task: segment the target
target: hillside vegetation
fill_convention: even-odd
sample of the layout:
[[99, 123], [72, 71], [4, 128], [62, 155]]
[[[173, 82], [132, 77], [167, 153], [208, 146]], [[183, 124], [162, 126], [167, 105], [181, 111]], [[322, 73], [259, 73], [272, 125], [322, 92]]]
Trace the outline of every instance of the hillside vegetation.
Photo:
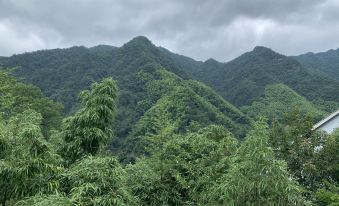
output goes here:
[[[286, 85], [315, 104], [318, 108], [327, 112], [333, 112], [338, 105], [339, 91], [339, 82], [318, 73], [311, 72], [294, 59], [277, 53], [265, 47], [258, 47], [227, 63], [221, 63], [212, 59], [202, 62], [171, 52], [164, 48], [155, 46], [146, 37], [137, 37], [120, 47], [101, 45], [92, 48], [80, 47], [73, 47], [66, 49], [45, 50], [17, 55], [2, 59], [3, 67], [16, 68], [13, 74], [24, 81], [38, 86], [46, 95], [56, 101], [63, 103], [66, 113], [73, 113], [77, 108], [77, 93], [83, 89], [87, 89], [91, 82], [110, 76], [117, 80], [120, 90], [119, 107], [121, 112], [127, 111], [122, 107], [128, 107], [128, 111], [133, 109], [136, 102], [140, 100], [140, 85], [137, 85], [136, 74], [144, 68], [149, 67], [160, 66], [184, 79], [192, 79], [200, 81], [211, 87], [221, 96], [236, 106], [248, 106], [263, 96], [267, 85], [281, 83]], [[130, 116], [136, 121], [132, 114], [124, 113]]]
[[253, 118], [260, 115], [263, 115], [267, 117], [272, 120], [275, 119], [281, 121], [287, 113], [295, 109], [299, 109], [301, 113], [311, 116], [318, 122], [326, 113], [319, 109], [312, 103], [308, 101], [303, 97], [298, 94], [286, 85], [280, 84], [274, 84], [266, 86], [264, 96], [259, 99], [258, 101], [254, 101], [250, 106], [245, 106], [242, 110], [247, 114]]
[[215, 123], [222, 124], [233, 132], [237, 137], [243, 137], [245, 130], [249, 123], [248, 118], [236, 108], [206, 86], [198, 82], [184, 80], [189, 76], [167, 57], [145, 37], [137, 37], [119, 48], [102, 45], [90, 48], [80, 47], [74, 47], [67, 49], [58, 49], [15, 55], [7, 59], [7, 67], [15, 67], [13, 74], [27, 82], [37, 85], [41, 88], [45, 95], [64, 104], [66, 113], [74, 113], [78, 107], [77, 100], [77, 95], [82, 89], [86, 89], [93, 81], [97, 81], [105, 77], [111, 77], [117, 81], [119, 87], [118, 110], [114, 128], [116, 137], [112, 144], [112, 148], [125, 147], [125, 138], [133, 134], [137, 133], [144, 137], [146, 132], [139, 128], [139, 122], [146, 121], [147, 118], [160, 110], [168, 110], [169, 124], [175, 123], [174, 133], [181, 133], [186, 132], [192, 123], [204, 126]]
[[46, 132], [52, 129], [57, 129], [60, 127], [61, 121], [63, 117], [62, 112], [63, 108], [62, 104], [54, 102], [50, 99], [46, 98], [38, 87], [28, 84], [24, 84], [18, 81], [6, 72], [0, 71], [0, 113], [2, 114], [2, 118], [7, 119], [12, 116], [18, 115], [28, 109], [34, 110], [40, 113], [42, 117], [42, 121], [43, 131]]
[[[298, 62], [291, 58], [279, 54], [265, 47], [256, 47], [253, 51], [246, 53], [222, 66], [217, 67], [215, 70], [208, 66], [198, 74], [197, 78], [213, 88], [226, 99], [237, 106], [249, 105], [254, 101], [259, 99], [264, 93], [266, 86], [271, 84], [282, 83], [288, 86], [309, 100], [317, 101], [315, 100], [320, 99], [327, 101], [339, 101], [339, 82], [330, 79], [326, 77], [310, 73]], [[217, 63], [209, 61], [205, 63], [209, 65]]]
[[297, 56], [296, 56], [291, 57], [295, 59], [298, 61], [307, 69], [312, 72], [317, 73], [336, 80], [339, 81], [339, 49], [335, 49], [337, 50], [330, 50], [326, 52], [315, 53], [311, 53], [311, 52]]
[[339, 205], [338, 164], [339, 133], [325, 134], [312, 130], [314, 123], [339, 107], [339, 82], [335, 79], [314, 71], [290, 57], [284, 56], [264, 47], [258, 47], [229, 62], [223, 63], [210, 59], [204, 62], [195, 60], [156, 46], [145, 37], [137, 37], [120, 47], [101, 45], [89, 48], [80, 46], [63, 49], [44, 50], [5, 57], [0, 57], [0, 149], [0, 206], [49, 205], [53, 206], [70, 205], [92, 206], [115, 205], [204, 205], [211, 206], [220, 205], [241, 206], [246, 205], [279, 206], [283, 205], [306, 206], [314, 205], [329, 206]]
[[[139, 71], [139, 76], [145, 83], [146, 94], [156, 98], [144, 98], [140, 104], [147, 110], [133, 127], [133, 131], [126, 140], [132, 148], [144, 143], [144, 152], [130, 164], [124, 165], [109, 150], [109, 142], [115, 137], [111, 126], [117, 123], [114, 119], [119, 109], [117, 106], [119, 90], [117, 83], [111, 78], [105, 78], [101, 82], [93, 83], [88, 90], [81, 91], [79, 109], [64, 119], [61, 126], [52, 132], [43, 132], [43, 122], [51, 116], [42, 115], [20, 98], [13, 98], [6, 111], [0, 120], [0, 204], [4, 206], [9, 205], [29, 206], [50, 205], [54, 206], [81, 205], [87, 206], [118, 205], [256, 205], [334, 205], [338, 203], [338, 160], [339, 134], [328, 135], [320, 134], [312, 130], [312, 122], [309, 117], [296, 111], [290, 114], [280, 122], [275, 122], [270, 129], [264, 118], [260, 118], [251, 124], [244, 140], [237, 139], [232, 133], [238, 133], [249, 121], [241, 112], [217, 95], [207, 86], [192, 80], [185, 80], [162, 68], [151, 68]], [[13, 83], [1, 87], [0, 94], [1, 102], [6, 102], [16, 84], [14, 79], [3, 74], [6, 79], [12, 79]], [[22, 105], [23, 112], [18, 112], [10, 105]], [[284, 85], [275, 85], [274, 87], [292, 92]], [[134, 153], [121, 153], [126, 155], [124, 161]], [[42, 96], [43, 101], [52, 101]], [[24, 87], [30, 86], [20, 83]]]
[[[140, 82], [143, 82], [143, 98], [137, 102], [136, 112], [141, 112], [142, 115], [132, 127], [127, 139], [122, 146], [127, 146], [127, 150], [132, 149], [132, 151], [128, 151], [128, 156], [144, 150], [145, 140], [149, 136], [157, 135], [166, 129], [167, 135], [174, 134], [183, 134], [190, 131], [194, 131], [198, 128], [205, 127], [209, 125], [216, 124], [222, 125], [238, 137], [243, 137], [250, 122], [249, 118], [245, 116], [242, 112], [219, 96], [204, 84], [190, 80], [184, 80], [162, 68], [149, 68], [149, 70], [143, 70], [139, 72]], [[121, 145], [121, 143], [113, 143], [113, 145]], [[127, 156], [125, 153], [123, 156]]]

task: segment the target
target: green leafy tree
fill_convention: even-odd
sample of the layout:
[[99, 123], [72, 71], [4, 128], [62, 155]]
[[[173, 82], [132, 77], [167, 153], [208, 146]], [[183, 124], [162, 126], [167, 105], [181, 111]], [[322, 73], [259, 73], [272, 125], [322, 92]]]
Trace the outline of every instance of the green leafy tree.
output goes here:
[[338, 149], [339, 151], [339, 129], [337, 129], [333, 134], [326, 136], [325, 137], [324, 143], [322, 146], [316, 154], [316, 161], [315, 163], [319, 169], [320, 173], [320, 176], [324, 179], [331, 182], [331, 183], [335, 183], [338, 184], [339, 180], [339, 154]]
[[113, 124], [116, 107], [117, 95], [117, 87], [115, 82], [111, 78], [107, 78], [100, 83], [93, 83], [90, 90], [83, 91], [80, 95], [83, 107], [74, 115], [66, 119], [63, 124], [62, 136], [66, 145], [63, 147], [64, 156], [68, 161], [73, 162], [85, 155], [95, 155], [99, 153], [101, 149], [105, 146], [112, 133], [111, 129]]
[[317, 205], [324, 206], [338, 206], [339, 204], [339, 188], [337, 184], [338, 183], [331, 183], [327, 181], [324, 181], [323, 184], [324, 184], [322, 188], [318, 189], [315, 193], [316, 201]]
[[105, 79], [100, 83], [94, 83], [90, 90], [81, 93], [83, 107], [74, 116], [67, 118], [64, 122], [62, 133], [56, 133], [51, 136], [50, 141], [57, 145], [62, 146], [67, 167], [58, 177], [59, 188], [54, 192], [36, 195], [18, 202], [18, 205], [43, 205], [47, 204], [58, 205], [85, 205], [92, 206], [115, 205], [137, 205], [137, 201], [126, 186], [127, 177], [126, 173], [117, 160], [113, 157], [98, 155], [106, 145], [107, 141], [112, 135], [111, 128], [114, 118], [117, 93], [116, 83], [111, 79]]
[[287, 162], [289, 171], [297, 178], [298, 182], [308, 189], [314, 188], [319, 180], [319, 172], [316, 165], [316, 153], [317, 149], [323, 142], [321, 135], [312, 130], [313, 122], [311, 116], [306, 116], [300, 113], [299, 110], [294, 110], [285, 117], [284, 124], [275, 121], [270, 132], [270, 142], [275, 152], [277, 158]]
[[90, 156], [74, 164], [62, 175], [64, 176], [62, 182], [66, 183], [66, 188], [65, 189], [69, 194], [71, 201], [76, 205], [91, 206], [122, 205], [137, 205], [136, 199], [132, 194], [126, 185], [127, 177], [126, 173], [115, 158], [111, 157], [94, 157]]
[[305, 202], [302, 196], [302, 189], [287, 171], [287, 164], [283, 161], [275, 159], [274, 153], [269, 144], [268, 127], [264, 120], [261, 119], [254, 124], [253, 129], [247, 136], [245, 141], [241, 146], [231, 165], [231, 167], [225, 175], [219, 179], [210, 192], [211, 205], [225, 205], [236, 206], [241, 205], [245, 206], [248, 205], [254, 206], [259, 205], [263, 206], [282, 205], [304, 205]]
[[315, 162], [319, 176], [316, 189], [315, 196], [319, 205], [324, 205], [335, 206], [339, 205], [339, 187], [338, 183], [339, 179], [339, 155], [338, 151], [339, 145], [339, 128], [331, 135], [325, 137], [325, 142], [316, 154], [316, 162]]
[[8, 74], [4, 73], [6, 72], [1, 71], [0, 74], [0, 104], [1, 112], [5, 115], [7, 115], [9, 112], [10, 106], [13, 104], [14, 100], [13, 94], [11, 93], [12, 89], [11, 86], [15, 84], [16, 82], [14, 78], [9, 78]]
[[55, 194], [57, 195], [38, 195], [27, 198], [16, 203], [15, 202], [15, 206], [47, 206], [45, 205], [52, 206], [74, 206], [70, 198], [67, 197], [60, 194]]
[[56, 190], [59, 186], [57, 178], [59, 174], [63, 171], [61, 164], [61, 158], [58, 156], [54, 147], [46, 141], [42, 134], [40, 126], [42, 122], [42, 118], [40, 114], [32, 110], [26, 110], [26, 111], [11, 118], [7, 121], [2, 120], [0, 123], [0, 143], [2, 149], [0, 155], [0, 203], [5, 206], [8, 201], [19, 200], [24, 197], [30, 196], [39, 193], [47, 193]]
[[133, 193], [140, 199], [142, 205], [194, 205], [205, 204], [208, 196], [205, 192], [211, 185], [229, 166], [229, 158], [236, 148], [237, 142], [224, 127], [212, 125], [197, 132], [190, 133], [183, 135], [165, 135], [165, 138], [161, 136], [153, 136], [156, 147], [151, 148], [151, 157], [139, 159], [135, 165], [130, 165], [127, 169], [129, 176], [129, 185], [132, 189]]

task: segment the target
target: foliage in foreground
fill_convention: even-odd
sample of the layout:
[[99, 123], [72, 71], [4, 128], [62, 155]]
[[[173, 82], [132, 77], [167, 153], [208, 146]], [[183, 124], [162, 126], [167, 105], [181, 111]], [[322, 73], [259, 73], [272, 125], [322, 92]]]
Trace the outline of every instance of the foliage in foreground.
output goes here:
[[237, 140], [226, 130], [223, 127], [214, 125], [186, 135], [180, 135], [168, 136], [164, 133], [157, 136], [151, 137], [154, 143], [150, 151], [152, 155], [150, 157], [139, 159], [136, 164], [127, 166], [127, 170], [129, 174], [129, 186], [132, 188], [133, 194], [140, 198], [142, 205], [191, 205], [206, 204], [209, 194], [205, 192], [210, 188], [214, 181], [229, 168], [230, 157], [234, 152], [237, 146]]
[[58, 188], [59, 183], [56, 176], [63, 171], [61, 163], [61, 157], [56, 152], [54, 147], [44, 139], [40, 126], [42, 119], [41, 115], [32, 110], [27, 110], [20, 114], [16, 115], [6, 121], [0, 119], [0, 195], [0, 203], [4, 206], [7, 200], [18, 199], [35, 194], [39, 192], [51, 192]]
[[262, 119], [254, 124], [252, 132], [250, 131], [245, 141], [240, 147], [232, 162], [231, 167], [227, 173], [218, 180], [218, 184], [214, 188], [210, 198], [214, 205], [230, 205], [234, 206], [241, 205], [268, 205], [305, 205], [307, 204], [302, 195], [302, 189], [288, 172], [286, 162], [276, 159], [273, 151], [269, 144], [268, 126]]
[[92, 84], [91, 89], [83, 91], [80, 95], [82, 100], [82, 108], [74, 115], [65, 119], [64, 122], [61, 135], [65, 143], [62, 149], [62, 153], [66, 160], [73, 162], [85, 155], [95, 155], [99, 153], [102, 148], [106, 146], [107, 142], [112, 135], [111, 128], [114, 120], [114, 116], [116, 111], [117, 89], [116, 83], [111, 79], [108, 78], [103, 80], [100, 84], [96, 83]]
[[170, 124], [168, 111], [163, 112], [159, 110], [144, 123], [153, 127], [140, 124], [140, 128], [155, 130], [151, 132], [145, 132], [146, 147], [147, 154], [124, 168], [117, 159], [106, 151], [108, 139], [112, 136], [111, 128], [116, 111], [117, 87], [113, 79], [106, 79], [99, 83], [94, 83], [90, 90], [83, 92], [82, 108], [64, 121], [60, 132], [55, 131], [48, 139], [44, 137], [42, 130], [43, 116], [29, 108], [21, 113], [15, 113], [0, 120], [0, 205], [36, 205], [48, 205], [54, 206], [67, 205], [95, 206], [112, 205], [228, 205], [232, 206], [243, 205], [308, 205], [312, 203], [323, 206], [331, 206], [338, 205], [338, 183], [339, 165], [338, 160], [339, 136], [337, 132], [327, 137], [311, 131], [312, 121], [296, 111], [281, 123], [274, 123], [270, 130], [263, 119], [256, 122], [244, 141], [240, 142], [222, 125], [209, 125], [204, 127], [195, 122], [188, 126], [185, 133], [175, 133], [171, 132], [179, 126]]

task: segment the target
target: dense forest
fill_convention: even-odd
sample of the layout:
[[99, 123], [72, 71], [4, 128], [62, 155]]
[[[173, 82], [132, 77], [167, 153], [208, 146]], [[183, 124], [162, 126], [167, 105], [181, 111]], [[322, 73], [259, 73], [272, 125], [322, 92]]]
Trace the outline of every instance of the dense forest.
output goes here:
[[338, 81], [339, 79], [339, 70], [338, 72], [339, 64], [339, 49], [335, 49], [337, 50], [330, 50], [326, 52], [314, 53], [311, 52], [297, 56], [295, 56], [291, 57], [295, 59], [298, 61], [307, 69], [312, 72], [320, 74], [336, 80]]
[[[312, 129], [313, 124], [339, 108], [339, 83], [337, 79], [312, 70], [307, 64], [296, 57], [287, 57], [264, 47], [258, 47], [227, 63], [222, 63], [212, 59], [202, 62], [171, 52], [164, 48], [155, 46], [146, 37], [137, 37], [120, 47], [102, 45], [91, 47], [73, 47], [66, 49], [45, 50], [0, 58], [0, 195], [0, 205], [86, 205], [90, 206], [111, 205], [226, 205], [234, 206], [251, 205], [309, 205], [332, 206], [339, 205], [339, 130], [329, 135]], [[317, 67], [320, 71], [329, 72], [322, 67]]]

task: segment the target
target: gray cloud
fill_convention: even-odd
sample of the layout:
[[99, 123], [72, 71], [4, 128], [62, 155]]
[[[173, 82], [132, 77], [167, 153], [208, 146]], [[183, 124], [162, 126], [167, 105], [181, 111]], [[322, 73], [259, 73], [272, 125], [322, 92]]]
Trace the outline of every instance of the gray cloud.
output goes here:
[[59, 0], [55, 1], [37, 0], [0, 0], [0, 55], [8, 55], [36, 50], [77, 45], [92, 46], [98, 44], [107, 44], [119, 46], [137, 35], [145, 35], [156, 44], [167, 48], [171, 50], [200, 60], [204, 60], [211, 57], [221, 61], [226, 61], [252, 49], [255, 45], [263, 45], [285, 54], [292, 55], [310, 51], [320, 51], [339, 47], [339, 0], [281, 0], [277, 1], [269, 0], [199, 0]]

